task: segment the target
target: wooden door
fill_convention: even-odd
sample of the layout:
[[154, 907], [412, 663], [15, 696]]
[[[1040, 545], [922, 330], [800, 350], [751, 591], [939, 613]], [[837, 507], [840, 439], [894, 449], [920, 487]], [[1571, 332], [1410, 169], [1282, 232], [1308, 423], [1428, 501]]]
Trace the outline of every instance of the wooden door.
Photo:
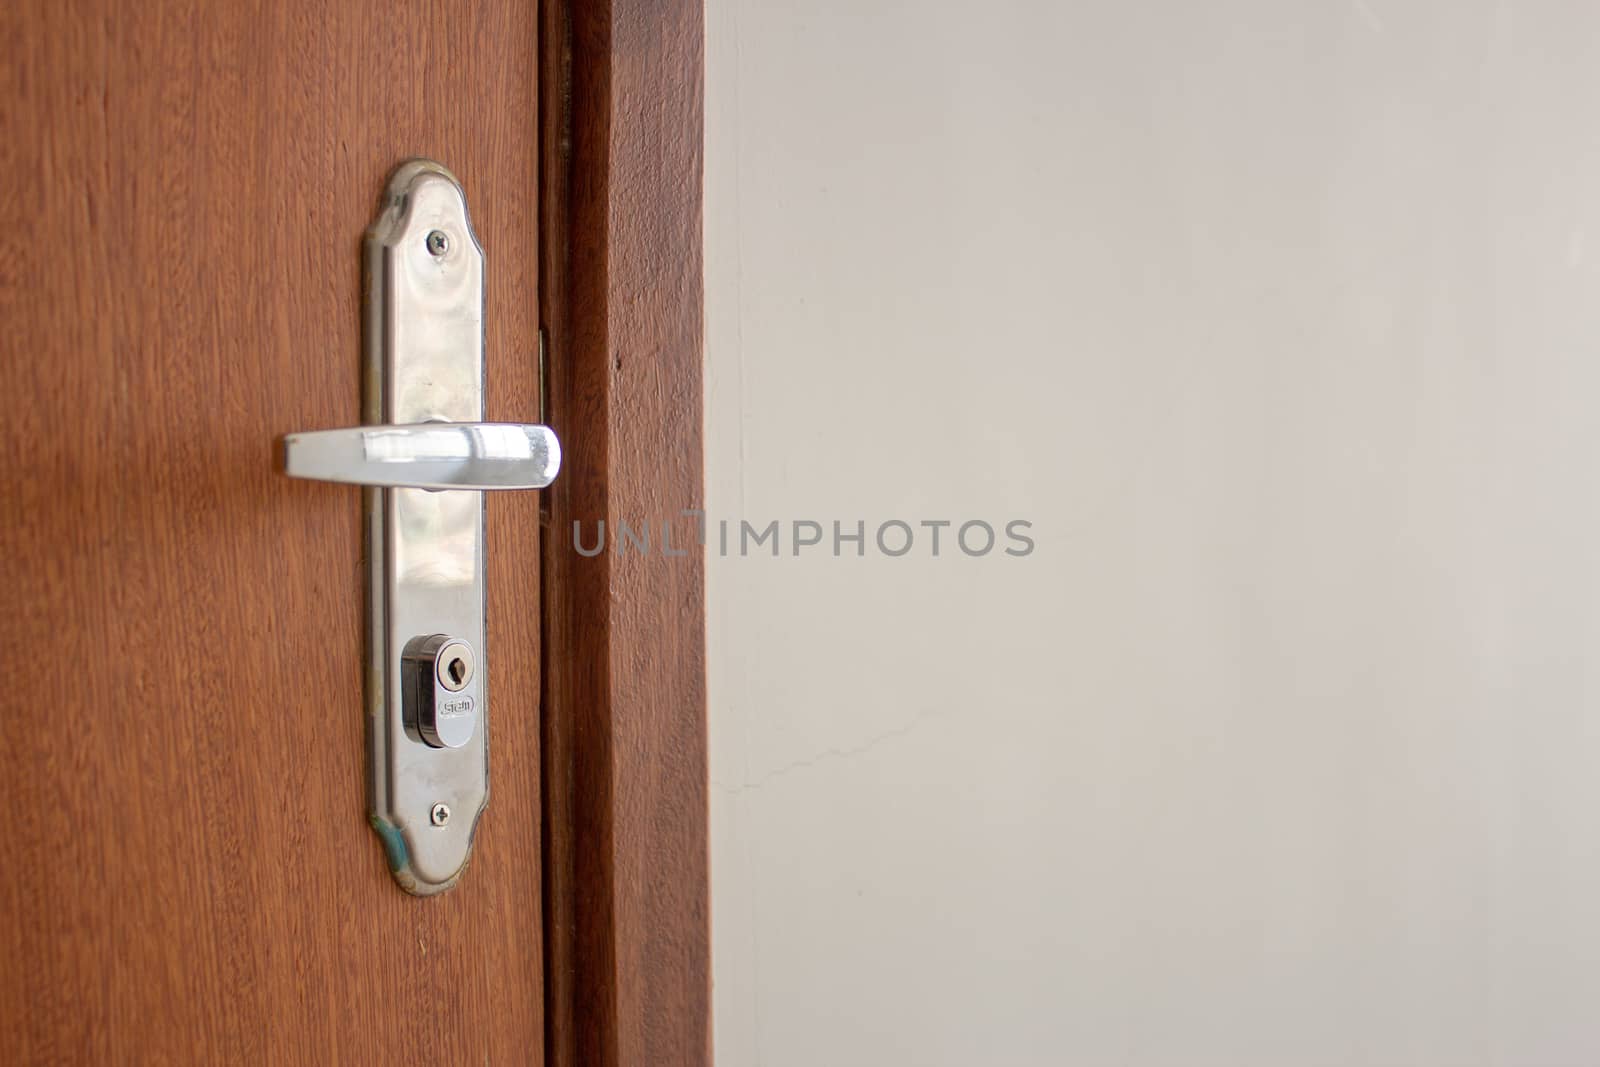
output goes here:
[[487, 413], [490, 420], [538, 421], [538, 7], [510, 0], [470, 4], [16, 0], [0, 9], [0, 173], [0, 352], [4, 352], [0, 648], [5, 732], [0, 1024], [8, 1063], [531, 1063], [543, 1059], [540, 839], [539, 504], [536, 493], [499, 494], [487, 508], [493, 794], [460, 886], [434, 899], [413, 899], [395, 887], [365, 815], [361, 497], [353, 488], [290, 481], [272, 471], [273, 442], [283, 433], [359, 422], [361, 240], [391, 167], [411, 155], [437, 158], [460, 176], [487, 259]]

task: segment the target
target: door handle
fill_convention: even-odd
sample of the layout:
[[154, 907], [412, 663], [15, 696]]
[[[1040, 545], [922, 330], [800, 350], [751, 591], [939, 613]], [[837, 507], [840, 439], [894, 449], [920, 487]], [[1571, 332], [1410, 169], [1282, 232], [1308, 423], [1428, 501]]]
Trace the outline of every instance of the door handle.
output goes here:
[[486, 631], [484, 499], [480, 490], [537, 489], [549, 485], [560, 465], [560, 445], [553, 431], [541, 425], [484, 422], [484, 260], [459, 182], [438, 163], [413, 159], [394, 171], [364, 246], [364, 362], [362, 426], [288, 434], [281, 439], [281, 466], [288, 476], [361, 485], [364, 499], [367, 581], [366, 690], [369, 817], [397, 883], [412, 894], [436, 894], [456, 884], [470, 857], [476, 826], [488, 798], [489, 654]]
[[560, 466], [560, 445], [554, 433], [546, 426], [527, 424], [478, 423], [424, 423], [394, 426], [366, 426], [292, 434], [283, 437], [283, 471], [292, 477], [370, 486], [475, 490], [539, 489], [550, 485]]

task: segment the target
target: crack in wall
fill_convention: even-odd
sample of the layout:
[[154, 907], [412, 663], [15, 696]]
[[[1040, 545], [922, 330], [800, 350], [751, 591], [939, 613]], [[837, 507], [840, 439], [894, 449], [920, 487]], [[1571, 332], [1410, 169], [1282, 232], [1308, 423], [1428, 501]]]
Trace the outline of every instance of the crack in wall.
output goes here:
[[710, 785], [728, 795], [737, 795], [757, 790], [777, 779], [798, 771], [836, 760], [851, 758], [867, 753], [885, 742], [905, 737], [927, 721], [945, 714], [941, 709], [919, 713], [900, 726], [876, 735], [856, 746], [825, 749], [815, 755], [780, 766], [756, 779], [733, 785], [726, 784], [712, 780]]

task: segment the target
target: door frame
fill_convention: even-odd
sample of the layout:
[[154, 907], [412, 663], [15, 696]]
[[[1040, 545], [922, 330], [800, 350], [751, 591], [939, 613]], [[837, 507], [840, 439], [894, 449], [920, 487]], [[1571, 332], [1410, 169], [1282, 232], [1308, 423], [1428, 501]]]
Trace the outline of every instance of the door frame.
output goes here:
[[[563, 443], [563, 472], [544, 496], [542, 755], [546, 1061], [549, 1067], [625, 1064], [708, 1064], [711, 1059], [708, 820], [703, 553], [685, 510], [702, 507], [702, 259], [703, 15], [700, 0], [542, 0], [540, 51], [540, 312], [544, 330], [545, 416]], [[601, 520], [614, 538], [619, 521], [660, 531], [672, 521], [673, 547], [583, 555], [575, 550], [574, 521], [592, 538]]]

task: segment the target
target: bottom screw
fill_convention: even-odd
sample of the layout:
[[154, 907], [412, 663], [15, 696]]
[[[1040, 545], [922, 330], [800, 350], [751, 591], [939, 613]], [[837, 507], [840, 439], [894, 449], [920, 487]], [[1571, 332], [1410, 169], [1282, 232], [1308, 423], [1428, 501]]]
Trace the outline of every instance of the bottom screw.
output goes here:
[[451, 816], [450, 808], [445, 803], [436, 803], [431, 809], [430, 814], [430, 818], [433, 825], [442, 827], [448, 824]]

